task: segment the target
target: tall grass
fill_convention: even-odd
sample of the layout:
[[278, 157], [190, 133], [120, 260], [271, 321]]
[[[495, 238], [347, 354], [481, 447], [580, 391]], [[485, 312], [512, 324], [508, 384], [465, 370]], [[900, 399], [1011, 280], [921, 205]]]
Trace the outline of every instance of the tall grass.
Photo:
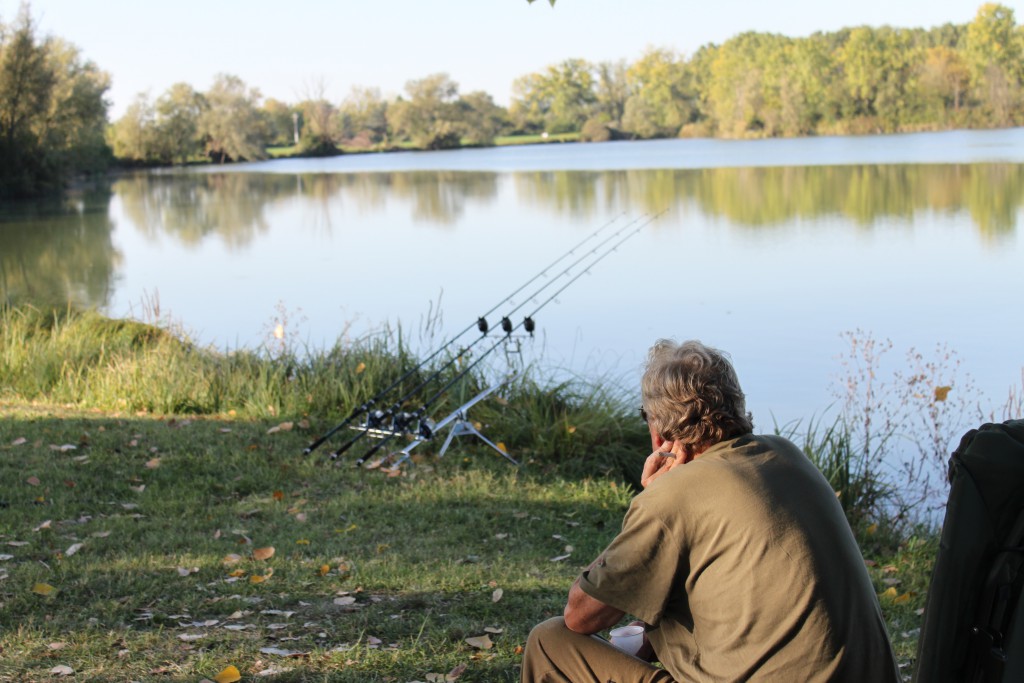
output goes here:
[[386, 330], [357, 340], [341, 341], [326, 350], [296, 349], [286, 341], [258, 350], [219, 351], [194, 345], [185, 335], [164, 327], [126, 320], [110, 320], [93, 311], [45, 310], [32, 307], [0, 308], [0, 376], [4, 376], [3, 394], [25, 401], [45, 401], [110, 411], [174, 415], [233, 416], [252, 419], [309, 419], [323, 432], [391, 385], [394, 389], [378, 399], [374, 407], [414, 412], [425, 408], [424, 415], [439, 420], [496, 381], [505, 382], [493, 398], [474, 406], [470, 418], [524, 458], [548, 462], [568, 462], [587, 456], [589, 471], [615, 469], [621, 465], [625, 445], [643, 446], [643, 431], [638, 421], [625, 420], [627, 402], [612, 388], [575, 381], [544, 385], [529, 368], [508, 379], [495, 379], [493, 368], [471, 366], [478, 358], [455, 351], [421, 367], [399, 336]]

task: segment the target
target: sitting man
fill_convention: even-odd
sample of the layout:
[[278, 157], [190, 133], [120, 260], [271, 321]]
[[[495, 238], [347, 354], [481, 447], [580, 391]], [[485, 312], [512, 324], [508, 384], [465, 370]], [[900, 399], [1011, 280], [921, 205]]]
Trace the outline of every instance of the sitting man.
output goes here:
[[[594, 683], [748, 681], [892, 683], [901, 680], [872, 583], [844, 513], [827, 481], [798, 447], [778, 436], [755, 436], [736, 374], [725, 354], [693, 341], [680, 345], [662, 339], [650, 351], [642, 381], [643, 417], [648, 423], [654, 452], [646, 459], [641, 480], [644, 490], [633, 499], [617, 536], [571, 587], [563, 617], [549, 619], [532, 629], [525, 651], [522, 672], [523, 683], [548, 682]], [[641, 619], [646, 629], [644, 646], [635, 657], [592, 635], [616, 625], [627, 613]]]

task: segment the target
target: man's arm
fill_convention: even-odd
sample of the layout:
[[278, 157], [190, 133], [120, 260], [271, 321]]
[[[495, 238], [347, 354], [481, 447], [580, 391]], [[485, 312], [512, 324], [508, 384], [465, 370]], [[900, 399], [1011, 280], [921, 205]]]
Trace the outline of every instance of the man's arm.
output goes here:
[[[572, 631], [586, 635], [590, 635], [609, 628], [617, 624], [623, 617], [625, 612], [606, 604], [587, 594], [580, 586], [580, 578], [578, 577], [570, 590], [567, 603], [564, 612], [564, 619], [567, 627]], [[592, 569], [600, 563], [603, 558], [603, 553], [589, 565], [587, 570]]]

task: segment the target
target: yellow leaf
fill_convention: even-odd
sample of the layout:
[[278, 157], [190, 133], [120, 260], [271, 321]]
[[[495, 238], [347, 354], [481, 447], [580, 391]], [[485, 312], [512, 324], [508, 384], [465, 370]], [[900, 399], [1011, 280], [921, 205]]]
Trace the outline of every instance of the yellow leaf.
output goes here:
[[275, 553], [274, 547], [255, 548], [252, 553], [253, 558], [257, 560], [266, 560], [272, 557]]
[[939, 386], [935, 388], [934, 392], [935, 402], [942, 402], [946, 401], [949, 393], [952, 387], [950, 386]]
[[307, 539], [298, 539], [297, 541], [296, 539], [296, 544], [301, 545], [309, 545], [310, 543], [311, 542]]
[[241, 680], [241, 676], [239, 671], [235, 666], [231, 665], [224, 669], [213, 678], [216, 683], [234, 683]]
[[506, 445], [502, 442], [500, 441], [496, 444], [498, 448], [498, 449], [504, 453], [508, 453]]
[[911, 593], [905, 593], [893, 599], [893, 604], [902, 604], [908, 602], [911, 598]]
[[360, 362], [356, 367], [355, 370], [355, 374], [361, 374], [366, 369], [366, 365], [364, 362]]
[[489, 649], [494, 646], [488, 635], [482, 635], [484, 636], [466, 638], [465, 641], [471, 646], [478, 649]]
[[322, 577], [323, 576], [327, 575], [330, 571], [330, 566], [326, 564], [321, 565], [319, 569], [319, 573]]
[[897, 591], [895, 587], [890, 587], [880, 595], [880, 597], [891, 599], [895, 599], [898, 595]]
[[576, 429], [576, 426], [572, 425], [568, 425], [570, 426], [567, 426], [567, 431], [570, 435], [571, 434], [575, 433]]
[[263, 583], [268, 580], [272, 577], [274, 572], [272, 568], [269, 568], [266, 574], [262, 575], [254, 575], [250, 576], [250, 583], [255, 584]]
[[230, 572], [228, 576], [236, 578], [242, 577], [246, 574], [245, 570], [237, 569]]
[[43, 596], [48, 596], [52, 594], [56, 589], [52, 586], [48, 584], [44, 583], [37, 583], [33, 586], [32, 591], [34, 593]]

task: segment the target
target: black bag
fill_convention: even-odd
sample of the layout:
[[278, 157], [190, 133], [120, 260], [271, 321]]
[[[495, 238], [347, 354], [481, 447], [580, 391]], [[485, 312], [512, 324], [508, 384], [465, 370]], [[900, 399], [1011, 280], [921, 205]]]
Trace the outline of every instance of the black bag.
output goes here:
[[949, 475], [951, 486], [940, 542], [927, 598], [913, 679], [915, 683], [1024, 683], [1024, 610], [1020, 600], [1024, 574], [1024, 420], [1013, 420], [1000, 424], [986, 424], [966, 434], [950, 458]]

